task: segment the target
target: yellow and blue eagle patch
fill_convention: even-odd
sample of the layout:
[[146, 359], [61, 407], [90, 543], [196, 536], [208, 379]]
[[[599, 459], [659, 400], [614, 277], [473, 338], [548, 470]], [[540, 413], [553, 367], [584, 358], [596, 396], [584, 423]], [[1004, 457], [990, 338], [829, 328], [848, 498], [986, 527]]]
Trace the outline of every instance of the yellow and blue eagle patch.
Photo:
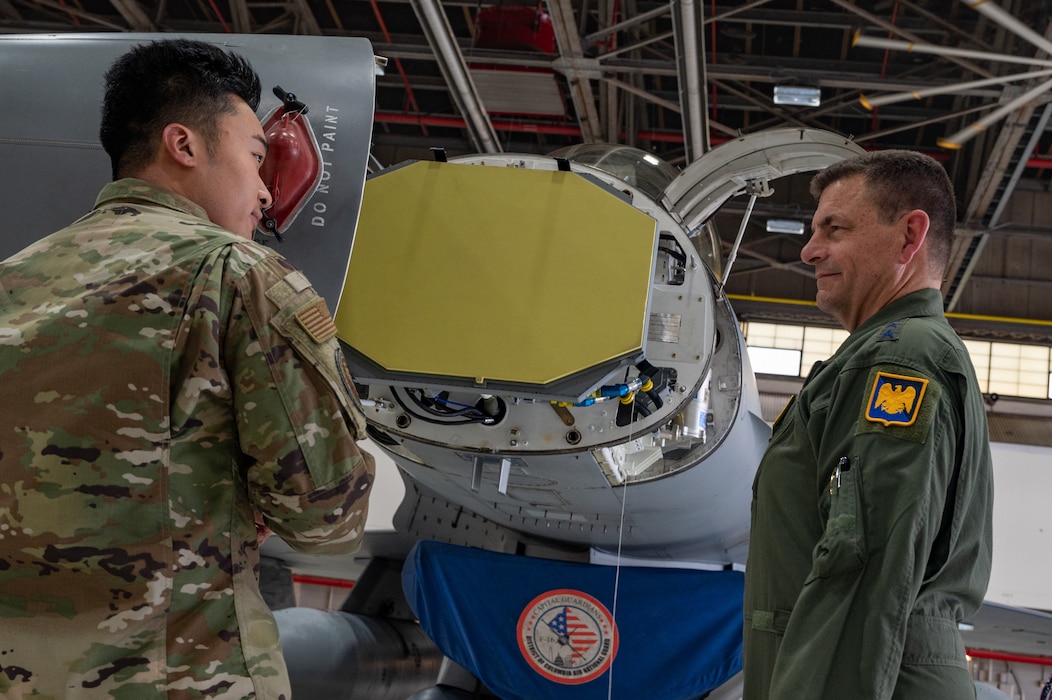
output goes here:
[[929, 383], [928, 379], [876, 371], [864, 417], [868, 421], [882, 424], [886, 426], [896, 425], [901, 426], [911, 426], [916, 422]]
[[855, 385], [864, 392], [860, 398], [861, 409], [857, 420], [856, 435], [879, 433], [892, 437], [923, 444], [927, 439], [933, 420], [941, 399], [942, 387], [936, 379], [907, 373], [909, 369], [897, 365], [882, 364], [870, 368], [865, 385]]

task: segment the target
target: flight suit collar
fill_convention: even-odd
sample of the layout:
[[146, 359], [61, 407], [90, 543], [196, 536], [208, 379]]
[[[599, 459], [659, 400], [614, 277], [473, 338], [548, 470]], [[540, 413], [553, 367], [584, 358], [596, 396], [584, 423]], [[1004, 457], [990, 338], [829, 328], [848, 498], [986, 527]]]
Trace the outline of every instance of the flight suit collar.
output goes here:
[[877, 331], [881, 331], [881, 340], [897, 340], [906, 319], [920, 317], [944, 317], [941, 291], [937, 289], [923, 289], [907, 295], [896, 300], [879, 310], [851, 333], [833, 357], [824, 361], [815, 362], [805, 380], [802, 388], [807, 386], [826, 367], [834, 363], [835, 359], [843, 357], [868, 339]]
[[942, 297], [941, 290], [930, 288], [911, 293], [896, 300], [879, 310], [857, 328], [851, 335], [855, 337], [863, 337], [880, 328], [884, 328], [896, 321], [911, 317], [920, 317], [943, 316]]

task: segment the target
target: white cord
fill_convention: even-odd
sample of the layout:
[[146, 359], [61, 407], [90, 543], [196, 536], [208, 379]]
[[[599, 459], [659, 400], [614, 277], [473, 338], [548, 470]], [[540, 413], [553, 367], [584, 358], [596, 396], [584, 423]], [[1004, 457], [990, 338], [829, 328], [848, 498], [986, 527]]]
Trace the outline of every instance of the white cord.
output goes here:
[[[623, 535], [625, 527], [625, 506], [627, 499], [628, 481], [623, 481], [623, 492], [618, 537], [618, 541], [615, 568], [615, 576], [612, 608], [611, 612], [612, 628], [612, 633], [619, 636], [617, 625], [617, 609]], [[611, 662], [608, 678], [608, 700], [612, 700], [613, 675], [614, 663]]]

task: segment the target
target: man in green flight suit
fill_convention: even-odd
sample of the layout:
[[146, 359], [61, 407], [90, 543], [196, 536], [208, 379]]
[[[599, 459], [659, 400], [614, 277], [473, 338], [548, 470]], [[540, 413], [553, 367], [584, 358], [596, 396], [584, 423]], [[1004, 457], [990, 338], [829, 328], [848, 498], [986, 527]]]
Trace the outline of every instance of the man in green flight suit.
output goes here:
[[943, 168], [928, 156], [906, 151], [882, 151], [836, 163], [814, 177], [810, 190], [818, 200], [811, 237], [800, 257], [816, 271], [818, 304], [851, 333], [832, 358], [813, 367], [798, 396], [781, 412], [755, 480], [744, 605], [744, 700], [932, 699], [955, 700], [976, 696], [957, 625], [976, 611], [985, 595], [991, 568], [992, 468], [984, 404], [967, 351], [944, 317], [940, 287], [949, 256], [956, 216], [952, 186]]
[[0, 696], [46, 698], [289, 698], [291, 690], [273, 619], [258, 586], [259, 542], [268, 528], [301, 552], [352, 552], [362, 539], [375, 463], [355, 442], [365, 436], [364, 417], [340, 351], [330, 313], [305, 276], [275, 252], [250, 240], [271, 197], [258, 172], [268, 146], [255, 112], [260, 100], [260, 79], [244, 59], [211, 44], [177, 39], [136, 46], [107, 71], [100, 138], [112, 162], [114, 181], [102, 189], [93, 212], [0, 263], [0, 601]]

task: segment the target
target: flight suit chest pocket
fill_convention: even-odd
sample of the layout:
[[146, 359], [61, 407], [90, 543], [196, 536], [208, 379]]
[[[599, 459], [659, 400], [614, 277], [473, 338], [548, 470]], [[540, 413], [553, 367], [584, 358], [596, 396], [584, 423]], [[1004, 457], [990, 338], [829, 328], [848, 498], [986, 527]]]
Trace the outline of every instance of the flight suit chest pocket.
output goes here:
[[854, 463], [846, 457], [841, 457], [831, 475], [828, 488], [829, 510], [824, 531], [813, 552], [812, 570], [805, 583], [821, 578], [830, 577], [859, 570], [865, 565], [866, 559], [862, 501], [862, 471], [859, 464]]

